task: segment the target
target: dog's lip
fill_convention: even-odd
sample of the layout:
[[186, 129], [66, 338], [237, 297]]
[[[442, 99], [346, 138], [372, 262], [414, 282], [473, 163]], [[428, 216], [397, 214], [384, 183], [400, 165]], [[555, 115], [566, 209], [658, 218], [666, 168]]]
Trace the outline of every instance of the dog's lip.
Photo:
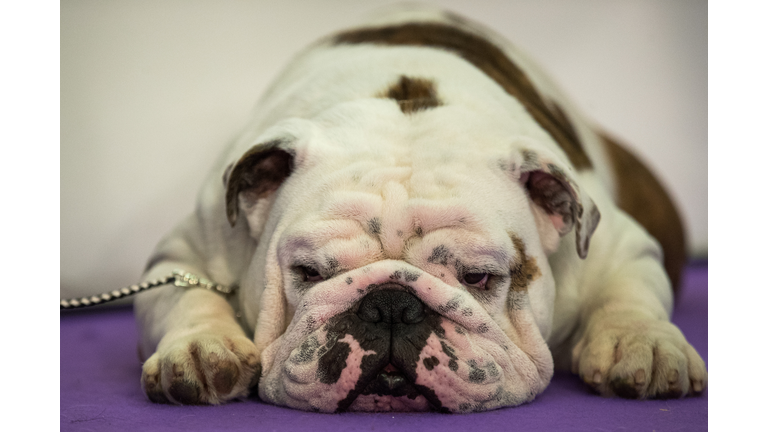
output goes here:
[[378, 371], [375, 376], [366, 386], [361, 394], [366, 395], [375, 394], [379, 396], [394, 396], [392, 397], [406, 396], [412, 399], [416, 397], [419, 393], [413, 383], [408, 379], [404, 373], [391, 363], [388, 363], [386, 366]]
[[429, 388], [415, 384], [399, 369], [391, 363], [389, 363], [377, 373], [374, 379], [369, 382], [358, 396], [368, 396], [373, 395], [394, 397], [392, 398], [405, 397], [409, 399], [415, 399], [419, 396], [426, 398], [430, 406], [430, 410], [441, 412], [449, 412], [444, 408], [434, 393], [429, 391], [425, 392], [424, 390], [430, 390]]

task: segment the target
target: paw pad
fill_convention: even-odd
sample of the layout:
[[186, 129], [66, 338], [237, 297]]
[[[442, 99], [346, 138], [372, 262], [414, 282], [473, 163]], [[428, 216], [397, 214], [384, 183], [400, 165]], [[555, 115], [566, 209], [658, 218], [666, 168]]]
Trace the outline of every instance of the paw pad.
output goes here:
[[175, 379], [175, 377], [170, 386], [168, 391], [171, 397], [180, 403], [185, 405], [200, 404], [200, 389], [196, 384], [190, 381], [182, 379]]

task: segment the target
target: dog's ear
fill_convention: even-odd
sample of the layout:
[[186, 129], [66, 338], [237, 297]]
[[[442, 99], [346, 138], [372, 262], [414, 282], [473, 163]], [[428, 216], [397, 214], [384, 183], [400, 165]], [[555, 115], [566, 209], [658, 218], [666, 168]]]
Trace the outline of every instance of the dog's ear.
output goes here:
[[590, 197], [581, 192], [576, 182], [563, 169], [550, 159], [529, 151], [523, 151], [523, 157], [524, 161], [521, 167], [520, 178], [521, 183], [525, 186], [533, 203], [543, 210], [554, 228], [561, 237], [567, 234], [575, 227], [576, 246], [578, 254], [582, 259], [586, 258], [590, 240], [600, 220], [600, 212]]
[[240, 207], [253, 211], [257, 211], [257, 204], [274, 193], [292, 172], [294, 168], [294, 150], [288, 147], [289, 139], [274, 139], [254, 146], [244, 154], [239, 160], [228, 167], [224, 175], [224, 182], [226, 189], [226, 212], [229, 223], [234, 226], [237, 222]]

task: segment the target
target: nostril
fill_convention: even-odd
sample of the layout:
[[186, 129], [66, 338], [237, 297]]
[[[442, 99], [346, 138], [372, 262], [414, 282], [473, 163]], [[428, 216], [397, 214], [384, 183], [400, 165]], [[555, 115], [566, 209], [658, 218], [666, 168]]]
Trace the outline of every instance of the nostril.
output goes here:
[[424, 320], [425, 317], [423, 305], [417, 298], [418, 303], [409, 307], [403, 309], [402, 313], [401, 318], [402, 323], [407, 324], [416, 324]]
[[367, 322], [376, 323], [382, 322], [393, 323], [416, 324], [424, 320], [425, 316], [425, 306], [417, 297], [407, 291], [390, 289], [383, 289], [371, 293], [365, 296], [361, 302], [357, 314], [360, 319]]
[[361, 306], [357, 314], [360, 319], [366, 322], [377, 323], [382, 321], [381, 312], [376, 304], [368, 303], [364, 301]]

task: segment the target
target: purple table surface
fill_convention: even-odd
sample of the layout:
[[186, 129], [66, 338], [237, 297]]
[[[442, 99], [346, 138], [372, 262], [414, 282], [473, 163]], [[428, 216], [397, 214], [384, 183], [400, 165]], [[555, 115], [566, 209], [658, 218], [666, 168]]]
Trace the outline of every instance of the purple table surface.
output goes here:
[[[364, 413], [316, 414], [269, 405], [254, 399], [217, 406], [174, 406], [153, 404], [146, 399], [139, 385], [141, 366], [137, 357], [137, 332], [132, 310], [128, 308], [113, 308], [94, 312], [62, 313], [60, 320], [60, 431], [207, 431], [216, 430], [239, 431], [326, 431], [349, 430], [381, 431], [400, 430], [431, 431], [460, 430], [586, 431], [700, 431], [708, 428], [708, 394], [683, 399], [634, 401], [615, 398], [610, 399], [591, 394], [578, 378], [567, 373], [556, 373], [549, 387], [532, 402], [521, 406], [480, 413], [457, 415], [430, 413]], [[708, 267], [691, 265], [686, 272], [682, 294], [675, 308], [673, 319], [706, 362], [708, 346]]]

